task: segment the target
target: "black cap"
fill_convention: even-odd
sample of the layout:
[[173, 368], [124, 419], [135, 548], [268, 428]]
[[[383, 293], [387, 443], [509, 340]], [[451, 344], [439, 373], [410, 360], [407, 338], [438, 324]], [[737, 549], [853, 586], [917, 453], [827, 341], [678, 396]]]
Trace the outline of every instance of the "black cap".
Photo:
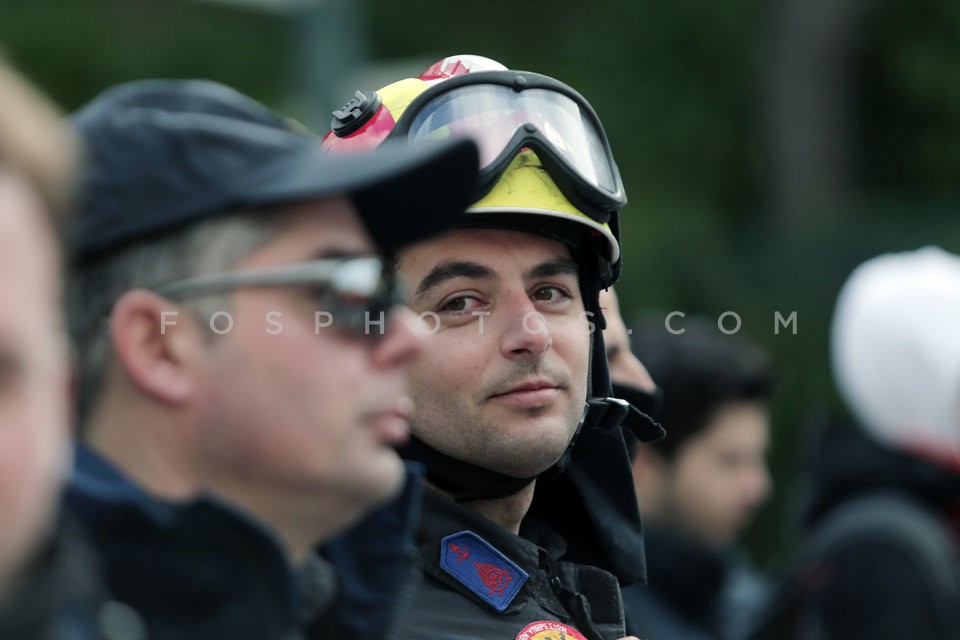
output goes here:
[[477, 151], [473, 142], [383, 145], [369, 154], [330, 155], [320, 149], [319, 140], [257, 102], [219, 83], [201, 80], [146, 80], [125, 84], [106, 91], [70, 118], [86, 146], [86, 163], [82, 177], [79, 202], [69, 238], [72, 259], [80, 260], [226, 212], [344, 194], [351, 196], [364, 223], [380, 250], [387, 254], [452, 226], [468, 206], [478, 169]]

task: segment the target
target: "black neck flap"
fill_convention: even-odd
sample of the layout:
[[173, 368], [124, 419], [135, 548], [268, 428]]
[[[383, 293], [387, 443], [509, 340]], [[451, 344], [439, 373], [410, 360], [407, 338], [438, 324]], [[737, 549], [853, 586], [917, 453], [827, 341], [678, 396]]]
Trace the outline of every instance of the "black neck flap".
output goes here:
[[457, 502], [463, 502], [482, 499], [495, 499], [515, 494], [535, 480], [537, 476], [526, 478], [517, 478], [481, 467], [452, 457], [439, 451], [415, 437], [411, 437], [408, 443], [399, 449], [400, 455], [405, 459], [419, 462], [425, 466], [427, 480], [441, 490], [451, 494]]

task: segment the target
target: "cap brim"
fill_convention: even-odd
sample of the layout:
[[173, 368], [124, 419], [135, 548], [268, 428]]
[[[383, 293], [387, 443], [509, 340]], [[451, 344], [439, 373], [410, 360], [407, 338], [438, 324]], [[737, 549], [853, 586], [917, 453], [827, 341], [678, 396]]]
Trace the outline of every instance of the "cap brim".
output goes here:
[[460, 221], [470, 201], [478, 170], [478, 150], [471, 140], [460, 140], [412, 145], [404, 141], [383, 144], [370, 154], [332, 155], [318, 149], [299, 158], [282, 177], [261, 188], [252, 188], [247, 202], [265, 204], [345, 194], [351, 196], [366, 228], [382, 253], [390, 255], [406, 245], [418, 242], [452, 227]]

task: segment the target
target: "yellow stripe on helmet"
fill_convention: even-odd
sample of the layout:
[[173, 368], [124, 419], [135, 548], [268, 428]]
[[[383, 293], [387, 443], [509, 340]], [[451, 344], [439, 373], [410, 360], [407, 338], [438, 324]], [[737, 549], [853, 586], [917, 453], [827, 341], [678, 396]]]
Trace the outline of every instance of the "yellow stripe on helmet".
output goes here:
[[392, 116], [395, 123], [399, 120], [412, 101], [430, 86], [430, 84], [418, 78], [408, 78], [393, 83], [377, 91], [384, 104]]
[[514, 213], [520, 215], [537, 215], [553, 217], [581, 224], [604, 236], [609, 244], [610, 259], [613, 264], [620, 258], [620, 247], [608, 224], [599, 223], [580, 211], [569, 202], [543, 167], [539, 159], [533, 151], [527, 149], [518, 154], [500, 177], [490, 192], [466, 211], [471, 214], [496, 213]]

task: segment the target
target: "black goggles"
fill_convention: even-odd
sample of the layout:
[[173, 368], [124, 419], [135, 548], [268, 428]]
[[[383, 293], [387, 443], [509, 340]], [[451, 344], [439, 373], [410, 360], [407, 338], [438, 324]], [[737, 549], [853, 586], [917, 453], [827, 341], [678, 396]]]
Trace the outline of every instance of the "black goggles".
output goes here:
[[199, 276], [166, 284], [153, 289], [155, 293], [175, 301], [194, 296], [222, 293], [239, 287], [282, 286], [306, 287], [312, 289], [316, 310], [329, 314], [329, 324], [357, 334], [380, 336], [386, 319], [393, 308], [404, 303], [405, 291], [400, 280], [384, 260], [373, 255], [339, 259], [327, 259], [261, 268], [236, 270]]
[[578, 92], [553, 78], [530, 72], [508, 71], [490, 71], [464, 74], [433, 85], [415, 98], [400, 117], [390, 135], [415, 140], [445, 138], [471, 138], [479, 145], [481, 166], [474, 200], [478, 200], [490, 192], [500, 176], [522, 149], [528, 148], [536, 153], [544, 168], [572, 204], [598, 222], [606, 223], [627, 202], [621, 178], [600, 120], [591, 106]]

